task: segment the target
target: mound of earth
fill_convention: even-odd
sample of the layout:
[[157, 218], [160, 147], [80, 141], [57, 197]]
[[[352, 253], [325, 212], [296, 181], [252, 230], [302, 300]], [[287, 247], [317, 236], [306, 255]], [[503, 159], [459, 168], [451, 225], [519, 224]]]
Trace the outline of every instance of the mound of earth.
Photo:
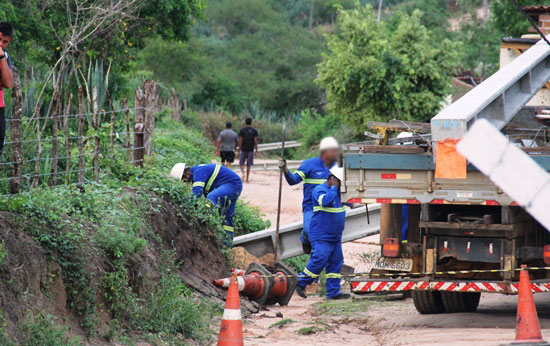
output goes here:
[[[72, 306], [62, 271], [59, 254], [45, 249], [28, 231], [30, 227], [40, 227], [21, 215], [0, 211], [0, 257], [3, 249], [6, 256], [0, 259], [0, 313], [5, 322], [5, 329], [8, 335], [18, 341], [17, 326], [33, 314], [41, 312], [54, 317], [55, 322], [67, 326], [71, 334], [83, 336], [85, 331], [80, 327], [80, 318]], [[176, 255], [177, 273], [188, 287], [223, 307], [227, 291], [213, 285], [212, 280], [229, 276], [231, 272], [228, 261], [214, 236], [208, 230], [192, 228], [184, 217], [179, 217], [185, 212], [167, 201], [162, 201], [162, 207], [156, 211], [150, 210], [147, 216], [157, 241], [149, 241], [147, 247], [127, 260], [126, 265], [128, 270], [129, 284], [133, 291], [139, 294], [148, 282], [157, 282], [160, 277], [160, 268], [163, 254], [172, 249]], [[90, 285], [97, 287], [95, 313], [99, 320], [95, 339], [90, 340], [94, 345], [113, 344], [100, 337], [108, 333], [111, 323], [111, 317], [104, 307], [108, 304], [100, 289], [103, 275], [112, 270], [112, 264], [105, 253], [90, 241], [85, 241], [84, 247], [85, 267], [91, 278]], [[245, 311], [256, 312], [260, 309], [257, 304], [242, 297], [242, 305]], [[93, 232], [93, 227], [85, 227], [88, 232]]]

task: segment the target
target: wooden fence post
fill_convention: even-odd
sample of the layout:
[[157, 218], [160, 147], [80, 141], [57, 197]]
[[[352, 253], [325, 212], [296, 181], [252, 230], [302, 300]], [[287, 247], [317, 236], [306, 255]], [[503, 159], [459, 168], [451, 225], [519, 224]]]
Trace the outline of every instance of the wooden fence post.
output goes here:
[[167, 106], [171, 109], [171, 114], [173, 119], [176, 120], [180, 120], [182, 108], [182, 104], [177, 93], [175, 89], [171, 88], [171, 95], [169, 99], [168, 98], [168, 102]]
[[110, 139], [109, 156], [111, 160], [113, 159], [114, 155], [114, 137], [115, 117], [116, 117], [115, 110], [110, 93], [107, 89], [106, 93], [109, 105], [111, 110], [110, 129]]
[[55, 93], [54, 98], [54, 102], [52, 118], [52, 158], [50, 178], [49, 185], [53, 186], [57, 185], [58, 161], [58, 122], [62, 107], [60, 106], [61, 104], [60, 97], [59, 93]]
[[144, 163], [144, 156], [145, 152], [144, 147], [144, 126], [145, 106], [145, 101], [144, 92], [138, 88], [135, 93], [135, 114], [134, 137], [134, 148], [133, 161], [135, 166], [143, 167]]
[[79, 104], [78, 109], [79, 115], [78, 140], [78, 185], [80, 186], [84, 183], [85, 169], [84, 141], [83, 132], [85, 120], [85, 114], [84, 116], [85, 109], [84, 105], [83, 90], [82, 86], [79, 86], [78, 91], [78, 100]]
[[131, 157], [131, 150], [130, 129], [130, 111], [128, 105], [128, 100], [129, 96], [127, 94], [123, 102], [123, 106], [125, 109], [126, 116], [125, 120], [126, 124], [126, 162], [130, 163]]
[[[40, 165], [42, 149], [41, 142], [41, 136], [40, 117], [40, 113], [37, 114], [36, 125], [37, 136], [36, 143], [37, 152], [35, 160], [35, 162], [34, 179], [33, 177], [32, 187], [35, 188], [39, 186], [40, 182]], [[37, 105], [37, 109], [40, 109], [40, 105]], [[45, 122], [47, 122], [47, 119], [45, 119]]]
[[153, 134], [155, 127], [155, 119], [158, 108], [159, 100], [159, 95], [155, 81], [151, 80], [144, 80], [143, 85], [145, 101], [144, 125], [144, 129], [145, 155], [152, 155], [152, 142]]
[[71, 113], [72, 107], [73, 96], [72, 92], [69, 96], [69, 100], [64, 112], [64, 129], [66, 140], [65, 139], [66, 159], [65, 180], [65, 184], [69, 184], [69, 176], [71, 164], [71, 152], [70, 143], [69, 120], [69, 114]]
[[99, 148], [100, 144], [98, 111], [99, 113], [98, 99], [98, 95], [97, 86], [93, 86], [93, 114], [92, 125], [95, 131], [95, 145], [94, 150], [93, 161], [92, 161], [94, 177], [96, 181], [99, 179]]
[[12, 97], [14, 101], [14, 113], [10, 123], [10, 138], [13, 143], [13, 177], [10, 181], [9, 186], [9, 190], [11, 194], [18, 194], [21, 185], [22, 171], [21, 125], [22, 111], [22, 91], [20, 77], [17, 70], [13, 69], [13, 78], [14, 84]]

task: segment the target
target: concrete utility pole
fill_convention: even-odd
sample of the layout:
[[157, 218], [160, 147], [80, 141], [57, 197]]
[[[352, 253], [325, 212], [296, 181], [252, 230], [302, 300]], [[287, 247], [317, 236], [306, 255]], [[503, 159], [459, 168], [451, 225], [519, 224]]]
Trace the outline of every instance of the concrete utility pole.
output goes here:
[[377, 17], [377, 21], [380, 22], [381, 18], [381, 13], [383, 4], [383, 0], [379, 0], [378, 11]]

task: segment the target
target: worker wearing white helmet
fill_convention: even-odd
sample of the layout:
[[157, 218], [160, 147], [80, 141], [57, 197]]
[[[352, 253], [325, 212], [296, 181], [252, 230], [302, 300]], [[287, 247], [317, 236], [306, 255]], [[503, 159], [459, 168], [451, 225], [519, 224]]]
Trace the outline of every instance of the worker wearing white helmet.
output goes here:
[[303, 229], [301, 235], [302, 246], [305, 253], [311, 253], [311, 245], [308, 237], [310, 220], [313, 214], [313, 208], [312, 193], [314, 188], [326, 181], [330, 174], [330, 170], [338, 160], [340, 147], [336, 139], [332, 137], [325, 137], [320, 143], [320, 156], [318, 157], [305, 160], [296, 171], [290, 172], [284, 159], [279, 159], [279, 167], [284, 170], [285, 178], [290, 185], [295, 185], [304, 181], [302, 210], [303, 212]]
[[187, 167], [185, 163], [178, 163], [172, 169], [170, 174], [174, 178], [186, 182], [192, 183], [192, 191], [195, 196], [200, 197], [204, 197], [218, 207], [220, 212], [224, 218], [223, 223], [223, 228], [227, 235], [226, 245], [231, 246], [234, 235], [234, 224], [233, 220], [237, 201], [242, 191], [242, 182], [239, 176], [229, 168], [216, 164], [205, 164], [192, 167]]
[[326, 269], [326, 293], [327, 299], [343, 299], [350, 298], [349, 294], [340, 292], [341, 270], [344, 261], [342, 249], [342, 234], [344, 229], [346, 208], [341, 201], [340, 187], [343, 180], [344, 172], [343, 167], [333, 167], [326, 182], [314, 188], [312, 195], [313, 205], [313, 215], [310, 222], [309, 237], [313, 251], [308, 263], [299, 277], [296, 293], [303, 298], [307, 298], [305, 291], [306, 286], [317, 280], [322, 270]]

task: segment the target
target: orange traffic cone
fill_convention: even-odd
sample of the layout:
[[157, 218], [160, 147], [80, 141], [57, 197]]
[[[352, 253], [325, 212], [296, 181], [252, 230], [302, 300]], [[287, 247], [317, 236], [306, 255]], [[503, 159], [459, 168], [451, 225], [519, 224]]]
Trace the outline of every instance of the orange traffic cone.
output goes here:
[[[520, 281], [518, 297], [518, 303], [516, 323], [516, 337], [515, 342], [511, 345], [526, 344], [549, 345], [542, 338], [538, 317], [535, 305], [528, 271], [524, 269], [520, 271]], [[522, 268], [526, 268], [526, 266], [522, 264]]]
[[236, 268], [232, 268], [232, 273], [238, 274], [236, 275], [239, 276], [244, 276], [246, 272], [245, 270], [240, 269]]
[[221, 327], [218, 340], [218, 346], [235, 345], [244, 345], [242, 329], [242, 323], [240, 305], [239, 290], [237, 284], [237, 275], [233, 274], [229, 288], [225, 307], [222, 319]]

